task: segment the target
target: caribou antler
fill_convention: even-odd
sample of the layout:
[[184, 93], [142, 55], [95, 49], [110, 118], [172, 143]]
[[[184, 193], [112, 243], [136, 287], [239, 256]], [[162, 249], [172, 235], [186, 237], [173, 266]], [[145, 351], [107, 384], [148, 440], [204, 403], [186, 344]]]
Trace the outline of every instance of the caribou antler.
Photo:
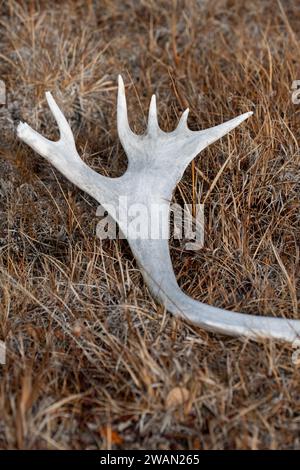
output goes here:
[[[46, 97], [60, 130], [60, 140], [56, 142], [49, 141], [37, 133], [26, 124], [20, 123], [17, 130], [19, 138], [48, 160], [73, 183], [94, 197], [109, 213], [111, 207], [116, 205], [120, 196], [126, 196], [128, 205], [139, 203], [148, 208], [158, 206], [163, 212], [163, 224], [169, 225], [170, 200], [176, 185], [181, 178], [186, 168], [199, 152], [232, 130], [250, 116], [252, 112], [246, 113], [218, 126], [203, 131], [190, 131], [187, 126], [188, 109], [184, 112], [177, 127], [173, 132], [165, 133], [158, 127], [155, 95], [151, 98], [147, 132], [143, 135], [135, 135], [129, 127], [124, 85], [121, 77], [119, 77], [117, 120], [119, 136], [128, 158], [128, 169], [121, 177], [112, 179], [97, 174], [82, 161], [77, 153], [72, 132], [65, 118], [50, 93], [46, 93]], [[168, 239], [138, 239], [129, 233], [127, 238], [134, 255], [139, 264], [145, 280], [154, 297], [166, 307], [168, 311], [208, 330], [234, 336], [241, 335], [254, 339], [269, 338], [294, 342], [300, 334], [300, 321], [257, 316], [231, 312], [195, 301], [181, 291], [176, 281], [170, 257]], [[119, 214], [111, 214], [116, 219], [125, 234], [127, 228], [124, 223], [125, 208], [121, 208]]]

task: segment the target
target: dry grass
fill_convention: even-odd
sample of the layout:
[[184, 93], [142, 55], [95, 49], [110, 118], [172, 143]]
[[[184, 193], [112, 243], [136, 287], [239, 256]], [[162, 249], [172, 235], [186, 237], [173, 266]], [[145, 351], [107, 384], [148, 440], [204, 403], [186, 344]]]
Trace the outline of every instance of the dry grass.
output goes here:
[[[100, 242], [96, 237], [96, 202], [80, 192], [27, 147], [15, 141], [13, 128], [20, 118], [51, 138], [58, 133], [45, 102], [44, 90], [53, 91], [71, 123], [80, 152], [87, 163], [101, 173], [120, 176], [126, 167], [126, 159], [116, 134], [116, 76], [121, 71], [128, 86], [130, 120], [135, 130], [143, 130], [150, 95], [157, 92], [161, 126], [167, 130], [173, 129], [182, 110], [189, 104], [191, 128], [203, 128], [252, 109], [255, 115], [232, 134], [205, 150], [185, 175], [173, 199], [205, 203], [206, 236], [204, 249], [198, 252], [185, 252], [181, 243], [171, 243], [172, 257], [180, 286], [190, 295], [204, 302], [229, 309], [264, 315], [298, 317], [299, 279], [299, 106], [292, 105], [290, 90], [293, 79], [300, 79], [300, 9], [297, 0], [278, 3], [268, 0], [162, 1], [106, 0], [98, 1], [56, 1], [0, 2], [0, 78], [7, 82], [9, 110], [1, 109], [0, 210], [0, 333], [8, 347], [8, 364], [0, 369], [0, 448], [29, 449], [151, 448], [156, 449], [277, 449], [300, 448], [300, 369], [291, 361], [292, 347], [268, 342], [260, 344], [209, 334], [172, 318], [151, 299], [125, 240]], [[186, 402], [181, 405], [177, 387], [182, 387]], [[231, 158], [215, 183], [216, 176], [230, 154]]]

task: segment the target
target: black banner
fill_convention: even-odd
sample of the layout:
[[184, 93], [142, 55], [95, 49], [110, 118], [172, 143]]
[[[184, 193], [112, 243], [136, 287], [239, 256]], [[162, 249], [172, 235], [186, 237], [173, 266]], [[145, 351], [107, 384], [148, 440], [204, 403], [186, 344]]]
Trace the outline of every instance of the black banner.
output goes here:
[[212, 464], [218, 465], [220, 469], [228, 465], [231, 469], [236, 468], [240, 469], [246, 465], [261, 464], [287, 466], [290, 452], [271, 451], [165, 451], [123, 451], [0, 451], [0, 465], [14, 464], [18, 465], [20, 469], [30, 467], [29, 469], [45, 467], [53, 468], [53, 465], [64, 464], [76, 468], [88, 469], [99, 468], [104, 465], [115, 467], [129, 468], [133, 469], [142, 466], [161, 465], [166, 466], [177, 466], [188, 465], [192, 467], [197, 467], [201, 466], [204, 470], [211, 470], [206, 466]]

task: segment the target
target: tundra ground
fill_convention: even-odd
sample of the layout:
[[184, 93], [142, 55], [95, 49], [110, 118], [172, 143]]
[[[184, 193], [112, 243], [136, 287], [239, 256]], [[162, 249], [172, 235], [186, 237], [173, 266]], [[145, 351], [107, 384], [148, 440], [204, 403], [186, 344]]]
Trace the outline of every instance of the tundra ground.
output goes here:
[[118, 72], [122, 74], [126, 83], [130, 121], [134, 131], [143, 132], [151, 93], [157, 94], [160, 126], [165, 130], [173, 130], [183, 109], [190, 107], [189, 125], [193, 130], [211, 126], [251, 110], [255, 114], [231, 134], [205, 150], [187, 170], [172, 199], [179, 203], [205, 203], [205, 248], [196, 252], [185, 251], [183, 241], [170, 240], [172, 262], [181, 288], [195, 299], [227, 309], [255, 314], [298, 318], [300, 241], [299, 198], [300, 185], [299, 122], [300, 105], [291, 103], [292, 80], [300, 79], [300, 8], [297, 1], [186, 0], [50, 1], [0, 1], [0, 77], [7, 87], [7, 106], [0, 107], [0, 339], [7, 341], [7, 363], [0, 367], [0, 449], [300, 449], [300, 371], [295, 348], [268, 341], [260, 344], [211, 334], [173, 318], [152, 300], [125, 240], [101, 241], [96, 237], [97, 203], [65, 180], [49, 164], [16, 139], [14, 128], [21, 119], [49, 138], [57, 139], [57, 127], [46, 104], [44, 91], [51, 90], [72, 125], [79, 153], [96, 172], [118, 177], [126, 170], [126, 157], [118, 139], [116, 127], [116, 88]]

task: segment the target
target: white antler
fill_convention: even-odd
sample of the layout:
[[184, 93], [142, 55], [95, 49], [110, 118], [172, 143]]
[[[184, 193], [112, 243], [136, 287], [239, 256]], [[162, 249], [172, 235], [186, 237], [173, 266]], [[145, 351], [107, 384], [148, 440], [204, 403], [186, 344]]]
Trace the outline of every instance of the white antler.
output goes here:
[[[159, 207], [163, 214], [162, 222], [165, 226], [169, 224], [170, 201], [175, 187], [188, 165], [200, 151], [229, 132], [249, 117], [253, 113], [246, 113], [218, 126], [203, 131], [190, 131], [187, 126], [188, 109], [184, 112], [177, 127], [173, 132], [165, 133], [158, 127], [155, 96], [151, 98], [147, 132], [143, 135], [136, 135], [131, 131], [128, 121], [126, 100], [123, 80], [119, 76], [117, 119], [119, 136], [128, 158], [128, 169], [122, 177], [112, 179], [101, 176], [89, 168], [80, 158], [76, 150], [72, 132], [66, 120], [56, 104], [50, 93], [46, 94], [49, 105], [58, 123], [61, 137], [58, 142], [51, 142], [34, 131], [26, 124], [19, 124], [17, 131], [20, 138], [49, 161], [71, 181], [79, 187], [93, 196], [99, 203], [110, 211], [111, 204], [116, 205], [119, 196], [126, 196], [128, 205], [139, 203], [148, 208], [150, 213], [153, 207]], [[133, 253], [139, 264], [146, 282], [153, 295], [173, 314], [184, 318], [208, 330], [234, 336], [241, 335], [255, 339], [269, 338], [293, 342], [300, 336], [300, 321], [257, 316], [231, 312], [217, 308], [195, 301], [182, 292], [177, 284], [170, 257], [167, 238], [155, 239], [138, 239], [129, 233], [127, 237]], [[125, 234], [127, 228], [124, 223], [124, 214], [125, 208], [121, 208], [119, 215], [113, 214]]]

